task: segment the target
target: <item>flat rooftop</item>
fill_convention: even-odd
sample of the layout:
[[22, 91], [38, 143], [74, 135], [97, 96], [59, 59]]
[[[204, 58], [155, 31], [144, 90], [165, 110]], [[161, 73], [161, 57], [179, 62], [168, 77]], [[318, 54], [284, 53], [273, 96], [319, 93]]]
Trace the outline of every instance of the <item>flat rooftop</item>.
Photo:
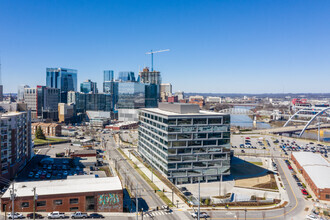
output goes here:
[[212, 116], [229, 115], [225, 113], [220, 113], [208, 111], [199, 110], [199, 106], [195, 104], [183, 103], [159, 103], [159, 107], [157, 108], [143, 108], [140, 110], [148, 111], [152, 113], [160, 114], [166, 116], [188, 116], [186, 115], [195, 116]]
[[[36, 191], [39, 196], [49, 195], [68, 194], [80, 193], [93, 192], [101, 192], [108, 191], [123, 190], [119, 177], [105, 177], [103, 178], [83, 178], [75, 179], [53, 180], [47, 181], [15, 182], [14, 189], [15, 187], [17, 197], [28, 197], [33, 196], [33, 190], [32, 192], [33, 187], [36, 187]], [[12, 187], [11, 185], [8, 190], [4, 194], [1, 198], [10, 198], [10, 190]]]
[[328, 161], [321, 156], [320, 154], [316, 154], [311, 152], [292, 152], [293, 155], [299, 163], [300, 165], [304, 167], [304, 166], [313, 165], [328, 166], [330, 165]]
[[317, 154], [310, 152], [292, 152], [293, 156], [295, 157], [297, 161], [303, 168], [316, 186], [321, 189], [328, 188], [330, 188], [330, 163], [319, 154]]

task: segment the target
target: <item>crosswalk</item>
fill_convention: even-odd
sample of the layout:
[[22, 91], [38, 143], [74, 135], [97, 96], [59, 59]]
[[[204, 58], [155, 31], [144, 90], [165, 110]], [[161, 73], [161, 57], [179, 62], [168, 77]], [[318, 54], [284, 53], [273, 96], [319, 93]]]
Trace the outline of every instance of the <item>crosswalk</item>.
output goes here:
[[153, 211], [147, 212], [144, 214], [147, 218], [148, 216], [151, 217], [164, 215], [168, 215], [173, 214], [173, 211], [169, 212], [164, 211], [160, 210], [161, 211]]

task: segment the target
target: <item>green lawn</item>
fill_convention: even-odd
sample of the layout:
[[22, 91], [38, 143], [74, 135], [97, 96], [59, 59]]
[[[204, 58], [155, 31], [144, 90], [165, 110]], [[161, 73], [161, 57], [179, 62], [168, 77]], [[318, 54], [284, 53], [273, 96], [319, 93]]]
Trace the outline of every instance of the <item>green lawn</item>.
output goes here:
[[261, 162], [250, 162], [249, 160], [249, 163], [251, 163], [255, 165], [262, 166], [264, 164]]
[[66, 139], [54, 138], [46, 138], [46, 140], [38, 139], [35, 138], [34, 141], [35, 145], [47, 144], [47, 143], [51, 144], [53, 143], [62, 141], [66, 141]]

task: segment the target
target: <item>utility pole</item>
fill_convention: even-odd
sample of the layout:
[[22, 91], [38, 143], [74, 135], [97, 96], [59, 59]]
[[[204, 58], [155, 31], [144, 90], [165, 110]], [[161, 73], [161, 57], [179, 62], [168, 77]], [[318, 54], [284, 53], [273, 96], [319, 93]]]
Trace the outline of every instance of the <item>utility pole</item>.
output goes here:
[[172, 189], [172, 203], [174, 206], [174, 199], [173, 186]]
[[36, 187], [33, 187], [33, 190], [32, 190], [34, 194], [33, 197], [33, 220], [35, 220], [35, 207], [36, 193]]
[[138, 182], [136, 185], [136, 220], [138, 220]]
[[220, 175], [219, 188], [219, 196], [221, 196], [221, 192], [222, 178], [222, 174]]
[[198, 216], [198, 220], [200, 220], [200, 180], [199, 178], [198, 187], [198, 214], [197, 212]]
[[245, 210], [245, 220], [246, 220], [247, 213], [247, 209], [245, 208], [244, 212]]
[[14, 181], [12, 183], [12, 188], [10, 192], [11, 193], [12, 207], [12, 219], [14, 219], [14, 212], [15, 214], [14, 208], [14, 204], [15, 194]]

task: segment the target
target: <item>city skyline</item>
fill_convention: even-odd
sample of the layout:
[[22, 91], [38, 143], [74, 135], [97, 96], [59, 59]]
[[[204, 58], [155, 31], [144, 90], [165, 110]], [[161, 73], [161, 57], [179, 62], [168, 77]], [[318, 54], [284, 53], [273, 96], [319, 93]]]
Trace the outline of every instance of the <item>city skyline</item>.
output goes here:
[[144, 54], [150, 50], [171, 49], [168, 53], [154, 54], [154, 69], [162, 73], [163, 83], [173, 83], [173, 91], [208, 93], [299, 93], [303, 92], [324, 93], [330, 92], [328, 85], [330, 64], [328, 62], [330, 47], [327, 41], [330, 35], [329, 13], [330, 3], [326, 1], [301, 1], [297, 2], [269, 1], [242, 1], [238, 2], [198, 1], [159, 1], [151, 3], [146, 1], [127, 1], [123, 2], [103, 1], [94, 2], [36, 1], [34, 5], [24, 1], [0, 1], [0, 25], [3, 30], [0, 34], [0, 52], [2, 68], [2, 80], [5, 93], [16, 93], [19, 85], [26, 84], [32, 87], [39, 85], [46, 85], [45, 72], [47, 67], [62, 67], [78, 70], [78, 84], [88, 79], [96, 82], [101, 91], [104, 70], [114, 70], [116, 78], [119, 71], [132, 71], [136, 74], [146, 66], [151, 67], [150, 55]]

